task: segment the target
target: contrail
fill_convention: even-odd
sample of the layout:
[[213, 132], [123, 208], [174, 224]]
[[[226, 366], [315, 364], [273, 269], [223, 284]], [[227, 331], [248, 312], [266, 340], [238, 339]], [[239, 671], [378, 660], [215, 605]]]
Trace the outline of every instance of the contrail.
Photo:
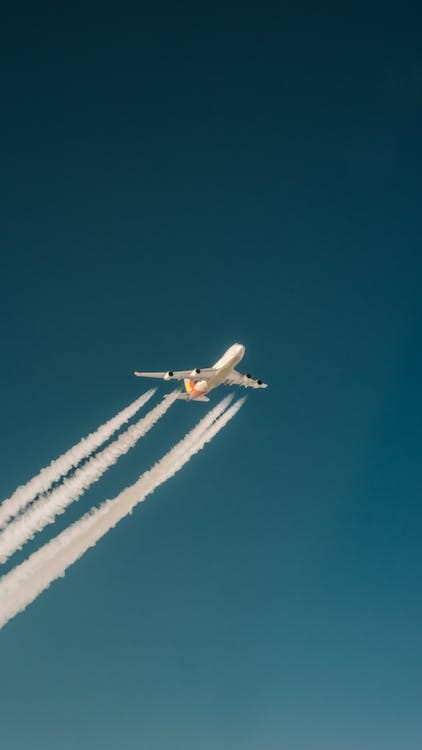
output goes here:
[[133, 416], [153, 395], [156, 389], [152, 389], [141, 396], [131, 404], [95, 431], [84, 438], [60, 457], [54, 460], [37, 475], [24, 485], [18, 487], [10, 497], [4, 500], [0, 507], [0, 528], [4, 527], [7, 522], [33, 501], [36, 496], [46, 492], [52, 484], [65, 475], [83, 459], [89, 455], [111, 437], [111, 435]]
[[27, 511], [10, 522], [0, 534], [0, 562], [4, 563], [10, 556], [32, 538], [47, 525], [54, 522], [57, 515], [63, 513], [69, 505], [80, 497], [90, 486], [101, 478], [103, 474], [137, 443], [139, 439], [145, 435], [168, 410], [178, 397], [179, 393], [177, 390], [167, 396], [145, 416], [129, 428], [114, 441], [99, 453], [92, 457], [70, 477], [66, 479], [57, 487], [48, 494], [40, 497]]
[[107, 501], [99, 508], [86, 515], [32, 555], [0, 580], [0, 628], [32, 602], [57, 578], [63, 576], [68, 567], [78, 560], [89, 548], [93, 546], [112, 528], [160, 485], [176, 473], [220, 431], [234, 416], [246, 400], [242, 398], [226, 410], [215, 423], [210, 423], [226, 407], [229, 400], [225, 399], [171, 450], [149, 470], [144, 473], [132, 486], [124, 490], [116, 498]]
[[[149, 474], [151, 469], [142, 475], [135, 484], [121, 493], [113, 500], [106, 501], [98, 509], [94, 508], [79, 520], [63, 531], [59, 535], [30, 556], [27, 560], [17, 566], [0, 579], [0, 603], [4, 594], [8, 595], [27, 578], [33, 575], [39, 567], [43, 565], [76, 536], [80, 537], [83, 531], [90, 527], [95, 519], [99, 517], [109, 503], [115, 503], [130, 490], [134, 490], [142, 478]], [[199, 423], [172, 449], [158, 462], [154, 465], [153, 469], [167, 459], [169, 464], [182, 454], [200, 437], [211, 427], [216, 419], [221, 416], [232, 400], [232, 394], [221, 401], [201, 419]]]

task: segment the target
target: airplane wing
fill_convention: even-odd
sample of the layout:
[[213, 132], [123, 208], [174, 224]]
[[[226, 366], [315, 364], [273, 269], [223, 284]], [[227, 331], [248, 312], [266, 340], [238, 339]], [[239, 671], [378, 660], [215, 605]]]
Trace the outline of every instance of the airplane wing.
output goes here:
[[260, 380], [256, 380], [252, 378], [249, 374], [243, 374], [234, 369], [233, 369], [226, 378], [225, 383], [229, 385], [237, 385], [245, 387], [258, 388], [265, 388], [269, 386]]
[[191, 370], [181, 371], [153, 372], [141, 372], [135, 371], [135, 375], [139, 377], [156, 378], [167, 380], [182, 380], [185, 378], [189, 378], [195, 381], [197, 381], [211, 377], [216, 372], [213, 368], [201, 369], [197, 368], [192, 371]]

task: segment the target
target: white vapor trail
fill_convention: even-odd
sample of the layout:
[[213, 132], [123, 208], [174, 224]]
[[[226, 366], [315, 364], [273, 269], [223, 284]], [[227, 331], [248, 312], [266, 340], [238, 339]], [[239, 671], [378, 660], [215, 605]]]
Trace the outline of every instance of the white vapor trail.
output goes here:
[[58, 458], [54, 460], [27, 483], [17, 488], [10, 497], [4, 500], [0, 506], [0, 528], [4, 527], [7, 522], [21, 511], [39, 495], [46, 492], [54, 482], [56, 482], [111, 437], [113, 433], [134, 416], [139, 409], [152, 397], [156, 389], [148, 391], [119, 413], [86, 437]]
[[[30, 556], [27, 560], [18, 565], [7, 574], [0, 578], [0, 604], [4, 595], [8, 595], [33, 574], [67, 544], [71, 543], [74, 537], [79, 538], [83, 532], [90, 528], [93, 522], [103, 514], [105, 509], [111, 504], [116, 504], [128, 491], [135, 490], [141, 479], [150, 473], [152, 469], [142, 474], [135, 484], [120, 493], [115, 499], [104, 502], [98, 509], [94, 508], [52, 540]], [[214, 421], [221, 416], [232, 400], [233, 396], [229, 395], [220, 402], [202, 418], [198, 424], [158, 462], [152, 468], [154, 469], [170, 456], [172, 460], [184, 452], [213, 425]]]
[[224, 411], [230, 402], [230, 397], [221, 402], [210, 412], [172, 449], [149, 470], [144, 473], [132, 486], [124, 490], [115, 499], [106, 501], [103, 505], [87, 514], [32, 555], [0, 580], [0, 628], [18, 613], [22, 611], [59, 577], [91, 547], [95, 545], [102, 537], [158, 487], [176, 473], [220, 431], [230, 421], [243, 405], [245, 399], [241, 399]]
[[64, 512], [69, 505], [80, 497], [90, 486], [101, 478], [103, 474], [137, 443], [139, 439], [145, 435], [168, 410], [177, 398], [180, 391], [177, 390], [167, 396], [145, 416], [129, 428], [99, 453], [90, 458], [87, 462], [70, 477], [66, 479], [56, 488], [46, 495], [41, 496], [27, 511], [10, 522], [0, 534], [0, 562], [4, 563], [10, 556], [32, 538], [47, 525], [54, 522], [56, 516]]

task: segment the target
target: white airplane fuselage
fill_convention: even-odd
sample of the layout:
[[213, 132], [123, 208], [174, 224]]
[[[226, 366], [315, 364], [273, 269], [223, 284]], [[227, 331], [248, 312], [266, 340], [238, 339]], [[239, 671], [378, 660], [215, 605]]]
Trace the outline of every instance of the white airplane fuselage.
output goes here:
[[174, 380], [179, 382], [184, 381], [185, 393], [179, 392], [177, 398], [187, 400], [208, 401], [208, 393], [221, 385], [232, 386], [238, 386], [248, 388], [266, 388], [267, 384], [258, 379], [254, 379], [249, 373], [245, 374], [238, 371], [236, 366], [244, 356], [245, 346], [239, 343], [235, 343], [218, 359], [212, 367], [196, 368], [192, 370], [143, 372], [135, 371], [136, 377], [157, 378], [166, 381]]
[[243, 357], [245, 352], [245, 346], [235, 342], [211, 368], [217, 371], [207, 379], [200, 380], [195, 382], [189, 378], [185, 378], [184, 381], [186, 391], [193, 399], [206, 394], [220, 385], [224, 383], [229, 373], [233, 370]]

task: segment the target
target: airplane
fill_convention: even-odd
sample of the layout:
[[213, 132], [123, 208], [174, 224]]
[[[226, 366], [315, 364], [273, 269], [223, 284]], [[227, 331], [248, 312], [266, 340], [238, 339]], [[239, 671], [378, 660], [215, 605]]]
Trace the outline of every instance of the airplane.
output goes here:
[[234, 368], [243, 357], [245, 352], [245, 346], [235, 342], [211, 368], [200, 369], [196, 368], [190, 371], [144, 372], [135, 371], [136, 377], [158, 378], [166, 380], [184, 380], [185, 392], [181, 392], [178, 398], [185, 400], [210, 401], [206, 394], [220, 385], [236, 385], [254, 388], [264, 388], [268, 386], [260, 380], [254, 380], [249, 373], [244, 375]]

